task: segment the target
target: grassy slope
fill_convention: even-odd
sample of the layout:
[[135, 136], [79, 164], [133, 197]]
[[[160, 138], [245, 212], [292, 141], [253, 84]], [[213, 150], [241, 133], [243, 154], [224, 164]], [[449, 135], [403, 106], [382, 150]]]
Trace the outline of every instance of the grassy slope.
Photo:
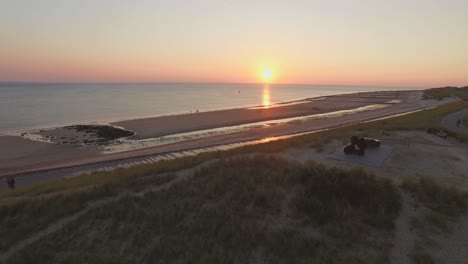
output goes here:
[[[141, 189], [151, 185], [160, 185], [172, 179], [171, 175], [161, 176], [161, 174], [195, 166], [207, 160], [222, 159], [235, 155], [256, 152], [275, 152], [291, 147], [319, 147], [333, 139], [341, 139], [346, 140], [357, 131], [364, 135], [373, 136], [404, 129], [413, 130], [421, 130], [431, 126], [438, 126], [441, 118], [447, 114], [468, 107], [468, 102], [461, 101], [433, 109], [395, 118], [345, 127], [261, 145], [245, 147], [226, 152], [208, 153], [193, 157], [161, 162], [153, 165], [147, 165], [118, 170], [113, 172], [102, 172], [65, 180], [55, 180], [32, 187], [19, 188], [13, 192], [4, 192], [0, 194], [0, 252], [12, 244], [43, 228], [50, 223], [61, 217], [78, 211], [86, 207], [88, 202], [105, 197], [113, 196], [124, 191]], [[333, 255], [328, 250], [335, 252], [341, 245], [333, 237], [334, 231], [338, 237], [344, 237], [348, 235], [354, 239], [366, 230], [390, 228], [394, 213], [382, 218], [376, 217], [364, 217], [365, 215], [372, 216], [368, 206], [360, 199], [354, 206], [349, 200], [357, 194], [346, 194], [342, 197], [333, 197], [334, 206], [325, 208], [335, 208], [337, 211], [314, 211], [306, 208], [314, 208], [322, 203], [329, 205], [320, 194], [307, 196], [308, 181], [298, 182], [299, 176], [291, 176], [290, 183], [286, 182], [278, 183], [273, 192], [264, 186], [265, 182], [255, 182], [254, 193], [260, 197], [260, 201], [265, 201], [265, 197], [269, 198], [262, 208], [254, 207], [260, 214], [261, 221], [269, 221], [273, 218], [278, 218], [279, 210], [284, 206], [279, 206], [280, 202], [285, 200], [285, 194], [294, 190], [295, 195], [292, 201], [296, 204], [291, 207], [297, 221], [306, 226], [305, 230], [314, 230], [318, 227], [326, 231], [322, 238], [327, 241], [305, 238], [300, 231], [283, 228], [276, 231], [266, 231], [261, 234], [263, 242], [255, 246], [264, 256], [270, 252], [277, 262], [290, 255], [302, 255], [304, 259], [313, 258], [326, 258]], [[142, 243], [147, 241], [148, 237], [139, 238], [139, 233], [145, 233], [140, 229], [132, 229], [138, 228], [140, 223], [132, 224], [133, 219], [127, 220], [126, 211], [136, 213], [131, 217], [142, 216], [141, 221], [152, 221], [141, 215], [143, 211], [149, 211], [163, 218], [160, 210], [168, 210], [169, 217], [181, 217], [187, 220], [189, 227], [196, 222], [191, 222], [189, 217], [206, 207], [211, 208], [209, 200], [199, 196], [208, 190], [216, 191], [216, 189], [190, 189], [189, 186], [204, 186], [212, 184], [224, 191], [212, 192], [213, 200], [220, 200], [233, 188], [228, 180], [228, 185], [217, 183], [218, 179], [236, 179], [236, 177], [226, 178], [224, 170], [218, 170], [219, 178], [212, 171], [205, 172], [212, 176], [205, 178], [199, 173], [196, 181], [189, 184], [178, 185], [177, 189], [159, 194], [148, 195], [144, 198], [137, 198], [129, 197], [118, 203], [113, 203], [85, 216], [78, 222], [74, 223], [73, 229], [81, 230], [81, 234], [76, 232], [70, 235], [75, 236], [98, 233], [103, 236], [101, 243], [111, 243], [108, 247], [103, 248], [93, 256], [87, 257], [99, 259], [111, 256], [106, 250], [114, 250], [118, 246], [112, 243], [115, 233], [110, 231], [117, 227], [118, 223], [112, 223], [111, 228], [107, 229], [106, 224], [110, 224], [109, 219], [122, 216], [121, 223], [131, 223], [129, 229], [122, 233], [122, 237], [129, 236]], [[226, 203], [212, 212], [221, 219], [215, 220], [214, 225], [224, 223], [227, 212], [231, 217], [239, 212], [235, 211], [224, 212], [225, 205], [230, 205], [228, 200], [243, 194], [244, 189], [233, 189]], [[27, 249], [34, 250], [23, 256], [27, 258], [44, 257], [52, 253], [39, 245], [43, 243], [57, 243], [50, 239], [44, 239]], [[151, 257], [150, 252], [160, 252], [177, 250], [176, 242], [172, 245], [176, 248], [157, 248], [156, 241], [153, 247], [139, 253], [132, 248], [130, 256], [137, 257]], [[251, 169], [254, 177], [264, 175], [271, 171], [275, 176], [275, 171], [268, 170], [268, 167], [257, 167], [255, 163], [247, 161], [244, 165]], [[372, 176], [367, 176], [362, 172], [344, 172], [336, 171], [332, 173], [347, 175], [361, 175], [369, 181], [367, 189], [379, 188]], [[385, 260], [384, 242], [379, 242], [377, 248], [371, 246], [371, 256]], [[349, 217], [347, 210], [341, 210], [348, 207], [354, 209], [363, 206], [361, 213], [350, 217], [353, 221], [338, 222]], [[303, 245], [318, 245], [319, 250], [312, 254], [306, 248], [302, 248], [304, 252], [299, 254], [294, 250], [301, 250]], [[99, 219], [103, 217], [102, 230], [88, 231], [95, 224], [93, 219]], [[260, 226], [247, 221], [246, 226], [250, 231], [241, 234], [248, 236]], [[63, 250], [81, 248], [83, 244], [63, 243]], [[292, 164], [297, 171], [284, 173], [294, 175], [309, 170], [296, 164]], [[273, 255], [282, 249], [278, 244], [284, 245], [289, 243], [294, 246], [277, 256]], [[188, 192], [187, 205], [178, 193], [180, 188]], [[219, 251], [217, 257], [230, 255], [224, 251], [231, 247], [214, 248]], [[180, 211], [172, 211], [164, 203], [172, 204], [171, 199], [176, 207], [181, 206]], [[312, 170], [334, 171], [315, 165], [311, 165]], [[193, 211], [189, 200], [198, 201], [197, 210]], [[468, 142], [468, 138], [452, 133], [450, 135], [454, 136], [463, 141]], [[53, 237], [60, 241], [69, 239], [55, 233]], [[220, 237], [209, 237], [213, 243], [220, 243]], [[360, 258], [360, 256], [342, 254], [343, 258]], [[109, 210], [107, 217], [100, 216], [99, 212]], [[322, 224], [332, 219], [330, 227]], [[368, 221], [375, 218], [379, 219], [376, 224]], [[275, 167], [287, 161], [274, 162]], [[317, 187], [327, 183], [318, 181]], [[171, 239], [177, 241], [177, 236], [173, 235]], [[200, 241], [191, 245], [196, 248]], [[185, 252], [188, 245], [182, 244]], [[342, 207], [342, 201], [346, 201], [346, 206]], [[359, 230], [358, 234], [353, 234], [353, 230]], [[211, 255], [207, 258], [213, 259], [217, 256]], [[240, 182], [245, 187], [251, 185]], [[210, 220], [204, 216], [203, 222]], [[277, 248], [269, 252], [269, 247]], [[168, 243], [159, 246], [170, 245], [170, 238]], [[19, 256], [18, 261], [26, 259]], [[259, 187], [261, 194], [256, 194]], [[249, 199], [254, 198], [245, 193]], [[224, 167], [230, 163], [222, 163]], [[367, 243], [369, 238], [363, 238]], [[246, 208], [239, 208], [240, 212]], [[306, 212], [315, 212], [310, 215]], [[315, 190], [321, 190], [314, 186]], [[272, 178], [278, 180], [277, 176]], [[170, 237], [170, 234], [163, 234]]]
[[16, 254], [12, 263], [47, 262], [69, 263], [70, 258], [77, 264], [92, 260], [96, 263], [108, 262], [129, 263], [158, 260], [164, 263], [248, 263], [257, 258], [264, 259], [268, 263], [310, 263], [314, 261], [333, 263], [360, 263], [364, 261], [376, 262], [384, 256], [391, 240], [391, 230], [400, 206], [400, 199], [397, 189], [389, 180], [378, 178], [361, 170], [347, 171], [328, 168], [312, 163], [306, 165], [273, 157], [258, 156], [251, 158], [224, 159], [198, 171], [195, 177], [174, 186], [166, 191], [148, 194], [143, 197], [129, 196], [120, 201], [92, 211], [61, 232], [55, 234]]
[[[311, 162], [304, 164], [271, 156], [258, 155], [251, 157], [223, 158], [197, 171], [195, 176], [158, 193], [148, 193], [141, 197], [128, 195], [119, 200], [91, 210], [59, 232], [49, 235], [16, 254], [10, 259], [10, 263], [135, 263], [159, 261], [163, 263], [256, 263], [259, 259], [269, 263], [388, 263], [394, 222], [399, 212], [401, 200], [398, 188], [390, 180], [372, 175], [362, 170], [345, 170], [330, 168]], [[427, 178], [406, 178], [402, 185], [403, 190], [412, 193], [431, 213], [416, 221], [419, 227], [430, 226], [448, 231], [450, 221], [467, 209], [467, 194], [455, 189], [441, 186]], [[431, 259], [428, 253], [419, 248], [413, 255], [415, 261]], [[164, 184], [160, 182], [149, 185]]]
[[411, 219], [411, 225], [413, 229], [418, 235], [410, 254], [413, 263], [444, 263], [444, 260], [436, 260], [431, 253], [432, 250], [439, 249], [443, 246], [436, 241], [441, 237], [445, 237], [452, 232], [457, 232], [452, 228], [452, 224], [457, 221], [459, 216], [466, 214], [468, 207], [468, 193], [453, 187], [443, 186], [435, 182], [432, 178], [420, 177], [409, 177], [404, 180], [401, 187], [415, 196], [416, 202], [421, 204], [421, 207], [426, 209], [422, 214]]
[[426, 90], [424, 96], [425, 99], [432, 99], [441, 100], [445, 98], [453, 95], [457, 96], [463, 100], [467, 100], [468, 98], [468, 87], [459, 88], [455, 87], [446, 87], [442, 88], [434, 88]]
[[172, 179], [170, 173], [174, 171], [195, 166], [208, 158], [207, 154], [202, 154], [195, 157], [190, 157], [162, 162], [152, 165], [145, 165], [127, 169], [121, 169], [111, 172], [98, 172], [69, 179], [55, 180], [23, 188], [19, 188], [12, 192], [4, 192], [0, 194], [0, 238], [0, 251], [7, 249], [10, 245], [23, 239], [29, 234], [42, 229], [55, 220], [66, 215], [70, 215], [83, 209], [92, 201], [114, 196], [124, 191], [137, 191], [152, 185], [160, 185]]

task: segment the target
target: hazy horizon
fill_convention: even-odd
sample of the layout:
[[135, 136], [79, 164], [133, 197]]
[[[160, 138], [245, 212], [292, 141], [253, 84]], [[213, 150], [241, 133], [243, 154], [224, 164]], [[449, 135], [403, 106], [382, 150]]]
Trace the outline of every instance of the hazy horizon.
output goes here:
[[[465, 70], [468, 66], [468, 27], [468, 2], [461, 0], [372, 1], [366, 0], [358, 2], [349, 0], [315, 1], [300, 0], [287, 2], [279, 1], [154, 1], [144, 0], [128, 2], [104, 1], [8, 0], [0, 2], [0, 33], [3, 42], [0, 48], [0, 82], [114, 83], [261, 83], [337, 85], [400, 87], [421, 87], [464, 86], [468, 84], [468, 76]], [[269, 75], [267, 80], [261, 76], [266, 69]]]
[[[219, 84], [229, 84], [250, 85], [248, 84], [257, 85], [263, 85], [266, 83], [258, 82], [176, 82], [178, 81], [159, 82], [155, 81], [155, 82], [150, 81], [146, 82], [125, 82], [121, 81], [109, 82], [104, 81], [98, 82], [63, 82], [55, 81], [49, 82], [37, 81], [39, 82], [31, 81], [0, 81], [0, 84], [5, 85], [11, 84], [46, 85], [75, 84], [79, 85], [96, 84], [115, 84], [119, 85], [130, 84], [208, 84], [212, 85]], [[395, 86], [381, 85], [365, 84], [367, 85], [354, 84], [350, 85], [346, 84], [332, 84], [310, 83], [269, 83], [268, 85], [293, 85], [302, 86], [335, 86], [339, 87], [343, 86], [352, 87], [379, 87], [383, 88], [387, 87], [392, 88], [414, 88], [418, 89], [441, 88], [439, 87], [411, 86]], [[442, 87], [455, 87], [450, 85], [445, 85]], [[464, 87], [467, 85], [456, 86], [459, 87]]]

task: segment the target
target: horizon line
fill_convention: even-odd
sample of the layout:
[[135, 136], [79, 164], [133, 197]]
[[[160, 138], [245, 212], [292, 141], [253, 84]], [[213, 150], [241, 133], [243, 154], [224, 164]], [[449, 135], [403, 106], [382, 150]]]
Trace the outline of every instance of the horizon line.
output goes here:
[[[398, 86], [386, 85], [362, 85], [356, 84], [352, 85], [346, 84], [328, 84], [306, 83], [265, 83], [257, 82], [259, 83], [251, 82], [184, 82], [170, 81], [160, 82], [156, 81], [134, 82], [118, 81], [112, 82], [114, 81], [105, 82], [107, 81], [88, 82], [72, 81], [68, 82], [56, 81], [37, 81], [39, 82], [31, 81], [0, 81], [0, 84], [50, 84], [54, 85], [63, 84], [243, 84], [266, 85], [302, 85], [325, 86], [339, 86], [362, 87], [378, 87], [401, 88], [422, 88], [426, 89], [433, 88], [441, 88], [439, 87], [415, 86], [404, 86], [396, 85]], [[446, 85], [448, 86], [440, 86], [443, 87], [458, 87], [454, 86]]]

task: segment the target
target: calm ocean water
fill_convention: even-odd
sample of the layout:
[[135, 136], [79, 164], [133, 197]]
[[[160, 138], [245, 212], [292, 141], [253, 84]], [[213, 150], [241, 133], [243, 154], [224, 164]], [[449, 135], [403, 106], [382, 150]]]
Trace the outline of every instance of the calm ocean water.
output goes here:
[[187, 113], [198, 110], [203, 111], [272, 104], [299, 99], [328, 95], [369, 91], [396, 90], [406, 90], [410, 88], [354, 86], [284, 85], [240, 84], [88, 84], [24, 84], [0, 83], [0, 132], [14, 131], [82, 123], [123, 120], [136, 118], [174, 114]]

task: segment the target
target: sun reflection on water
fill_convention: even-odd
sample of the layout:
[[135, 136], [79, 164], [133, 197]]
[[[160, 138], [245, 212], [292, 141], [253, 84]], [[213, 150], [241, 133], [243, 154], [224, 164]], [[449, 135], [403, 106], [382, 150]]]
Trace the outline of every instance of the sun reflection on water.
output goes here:
[[262, 98], [263, 98], [262, 106], [265, 107], [265, 108], [270, 106], [271, 105], [270, 92], [270, 88], [267, 84], [263, 86], [263, 94]]
[[260, 140], [259, 139], [259, 143], [266, 143], [279, 140], [281, 138], [277, 137], [274, 137], [275, 136], [271, 137], [267, 137]]

